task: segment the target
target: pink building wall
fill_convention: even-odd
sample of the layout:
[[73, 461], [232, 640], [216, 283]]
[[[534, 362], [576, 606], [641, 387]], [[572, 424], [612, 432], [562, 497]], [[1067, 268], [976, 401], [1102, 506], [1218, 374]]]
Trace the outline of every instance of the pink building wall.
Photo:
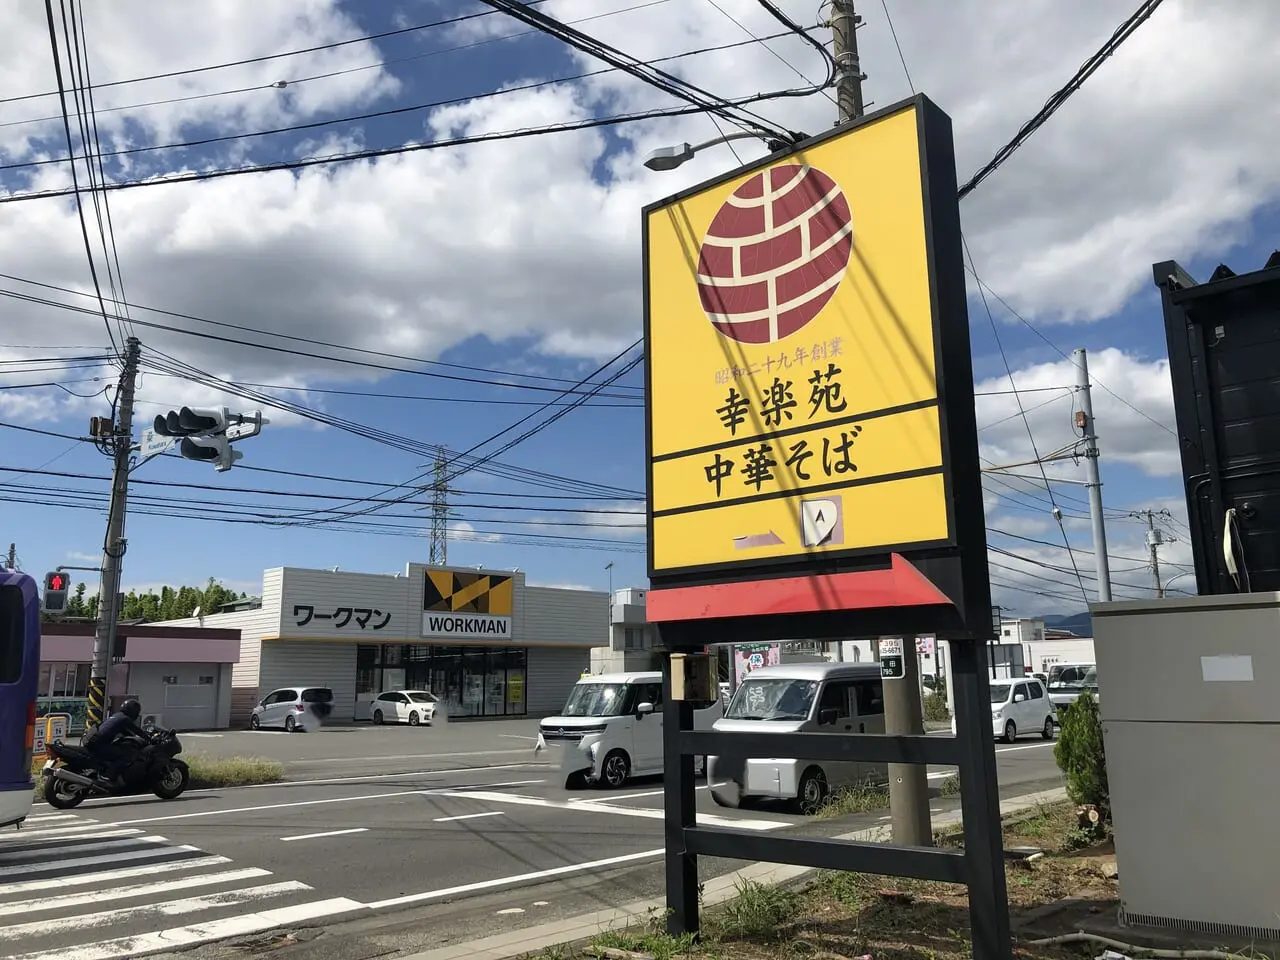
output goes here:
[[[239, 640], [228, 638], [199, 638], [158, 636], [144, 637], [128, 635], [124, 663], [238, 663], [240, 655]], [[88, 662], [92, 660], [93, 638], [85, 636], [63, 636], [51, 632], [41, 634], [41, 662]]]

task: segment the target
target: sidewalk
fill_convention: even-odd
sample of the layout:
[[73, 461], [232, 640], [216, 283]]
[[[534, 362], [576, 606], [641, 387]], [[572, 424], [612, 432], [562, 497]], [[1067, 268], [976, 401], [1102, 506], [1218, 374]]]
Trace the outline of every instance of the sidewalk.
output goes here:
[[[666, 912], [663, 900], [644, 900], [614, 908], [585, 914], [468, 942], [462, 942], [406, 956], [399, 960], [509, 960], [552, 947], [589, 939], [609, 930], [620, 930]], [[737, 893], [739, 884], [750, 882], [767, 885], [792, 881], [815, 871], [811, 868], [782, 864], [755, 863], [735, 872], [705, 881], [702, 906], [708, 908], [732, 899]], [[1006, 816], [1047, 803], [1060, 802], [1066, 798], [1065, 788], [1051, 790], [1010, 798], [1000, 803], [1001, 814]], [[886, 842], [891, 828], [886, 824], [841, 835], [834, 839], [870, 842]], [[934, 830], [961, 823], [959, 809], [933, 817]]]

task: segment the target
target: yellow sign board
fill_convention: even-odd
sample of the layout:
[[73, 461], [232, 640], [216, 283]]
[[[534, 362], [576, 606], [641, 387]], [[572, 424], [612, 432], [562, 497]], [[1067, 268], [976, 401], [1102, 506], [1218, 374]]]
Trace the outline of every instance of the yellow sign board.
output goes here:
[[952, 544], [954, 536], [947, 475], [946, 412], [942, 409], [923, 137], [918, 100], [645, 211], [649, 431], [650, 571], [652, 576]]

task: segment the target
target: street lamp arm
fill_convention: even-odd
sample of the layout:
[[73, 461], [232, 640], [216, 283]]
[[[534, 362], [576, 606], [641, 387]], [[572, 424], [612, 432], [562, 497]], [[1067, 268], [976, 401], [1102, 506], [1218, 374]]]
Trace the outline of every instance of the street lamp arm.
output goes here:
[[756, 131], [744, 131], [725, 135], [694, 145], [687, 142], [672, 146], [658, 148], [651, 152], [643, 162], [645, 167], [657, 171], [667, 171], [677, 168], [693, 158], [700, 150], [737, 140], [754, 139], [763, 141], [771, 152], [776, 152], [806, 138], [803, 134], [789, 133], [790, 140], [780, 139], [773, 135]]

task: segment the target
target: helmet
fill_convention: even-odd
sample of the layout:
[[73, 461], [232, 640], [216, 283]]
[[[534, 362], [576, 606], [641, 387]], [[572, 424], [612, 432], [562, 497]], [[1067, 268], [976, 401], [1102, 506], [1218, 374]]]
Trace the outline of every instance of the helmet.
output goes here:
[[128, 699], [120, 706], [120, 711], [135, 722], [141, 717], [142, 709], [140, 702], [135, 699]]

